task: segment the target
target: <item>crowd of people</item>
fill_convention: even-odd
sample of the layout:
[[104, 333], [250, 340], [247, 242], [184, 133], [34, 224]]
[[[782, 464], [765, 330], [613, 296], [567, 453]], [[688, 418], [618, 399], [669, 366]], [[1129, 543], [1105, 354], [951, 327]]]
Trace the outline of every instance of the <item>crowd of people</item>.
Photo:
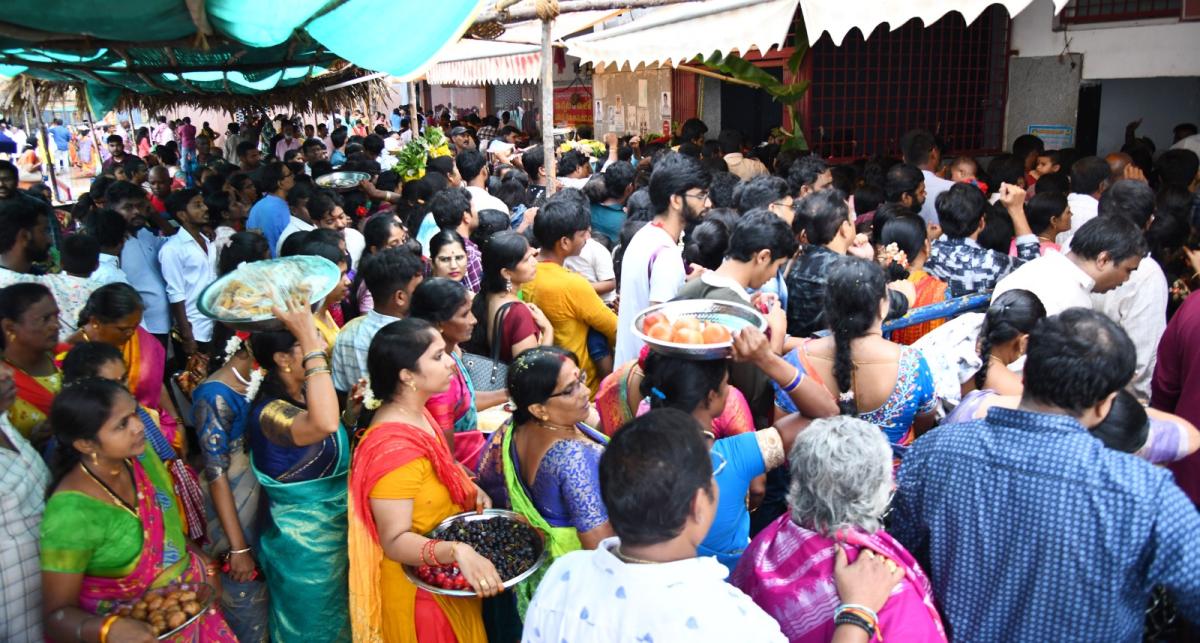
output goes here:
[[[672, 146], [608, 133], [603, 157], [569, 139], [556, 151], [528, 145], [521, 118], [435, 111], [417, 126], [444, 126], [454, 155], [428, 159], [425, 175], [406, 181], [391, 168], [413, 124], [400, 115], [338, 116], [318, 125], [248, 113], [219, 135], [184, 118], [113, 135], [92, 187], [67, 211], [52, 206], [44, 189], [20, 187], [21, 168], [0, 160], [0, 475], [6, 490], [0, 506], [0, 640], [115, 642], [155, 640], [150, 623], [112, 611], [159, 587], [209, 583], [218, 597], [186, 630], [190, 641], [824, 641], [1193, 640], [1200, 617], [1200, 339], [1200, 167], [1194, 126], [1180, 125], [1176, 147], [1159, 152], [1133, 130], [1124, 148], [1103, 158], [1047, 148], [1031, 135], [983, 164], [921, 129], [904, 135], [899, 155], [838, 164], [768, 144], [752, 147], [733, 129], [712, 138], [701, 120], [685, 121]], [[197, 304], [206, 286], [249, 263], [294, 256], [322, 257], [339, 270], [337, 285], [311, 307], [275, 301], [277, 329], [243, 333], [205, 316]], [[734, 333], [730, 359], [692, 359], [660, 351], [634, 329], [640, 312], [676, 300], [715, 300], [756, 308], [766, 323]], [[493, 562], [468, 544], [428, 537], [449, 516], [491, 508], [514, 510], [545, 535], [548, 562], [508, 591]], [[413, 583], [404, 566], [456, 564], [475, 597], [435, 595]], [[362, 172], [370, 178], [342, 192], [317, 186], [332, 171]]]

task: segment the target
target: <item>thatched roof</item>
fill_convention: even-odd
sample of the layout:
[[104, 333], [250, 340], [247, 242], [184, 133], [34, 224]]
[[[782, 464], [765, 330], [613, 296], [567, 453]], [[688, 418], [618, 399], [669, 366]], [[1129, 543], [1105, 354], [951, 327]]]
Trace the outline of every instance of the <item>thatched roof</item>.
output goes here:
[[[121, 110], [140, 109], [152, 114], [166, 112], [176, 108], [187, 107], [234, 112], [252, 105], [267, 108], [284, 108], [290, 113], [307, 113], [311, 111], [326, 113], [356, 108], [386, 99], [391, 90], [383, 79], [375, 78], [332, 89], [325, 88], [371, 75], [369, 71], [350, 65], [344, 65], [341, 69], [308, 79], [299, 83], [255, 94], [214, 93], [183, 91], [148, 93], [122, 89], [106, 104], [92, 108], [97, 118], [102, 117], [104, 108]], [[73, 101], [80, 113], [87, 113], [89, 108], [85, 101], [91, 86], [81, 81], [50, 80], [23, 73], [5, 82], [0, 82], [0, 113], [22, 113], [27, 109], [34, 111], [46, 105], [64, 101]]]
[[374, 92], [386, 91], [384, 82], [345, 83], [377, 71], [408, 79], [418, 77], [442, 48], [461, 37], [483, 1], [431, 3], [415, 15], [407, 2], [375, 2], [371, 0], [295, 0], [282, 12], [278, 3], [251, 0], [139, 0], [135, 2], [68, 3], [70, 7], [47, 7], [35, 2], [10, 3], [0, 17], [0, 76], [31, 79], [17, 84], [4, 100], [11, 105], [46, 104], [44, 100], [73, 88], [97, 115], [116, 107], [144, 107], [158, 111], [165, 107], [188, 106], [228, 109], [253, 105], [288, 106], [294, 111], [325, 110], [360, 102]]

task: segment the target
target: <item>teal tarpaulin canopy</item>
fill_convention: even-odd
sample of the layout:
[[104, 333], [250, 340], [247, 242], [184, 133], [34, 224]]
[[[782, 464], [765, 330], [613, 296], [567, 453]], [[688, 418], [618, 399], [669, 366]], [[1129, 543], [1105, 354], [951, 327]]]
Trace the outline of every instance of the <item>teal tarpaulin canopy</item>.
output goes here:
[[116, 105], [157, 107], [172, 103], [223, 107], [240, 97], [258, 97], [255, 101], [302, 106], [309, 101], [319, 105], [331, 98], [319, 89], [376, 71], [407, 79], [419, 77], [442, 48], [457, 41], [487, 0], [442, 0], [432, 3], [398, 0], [137, 0], [133, 2], [79, 2], [75, 0], [9, 0], [0, 16], [0, 76], [20, 76], [83, 90], [94, 114], [103, 114]]

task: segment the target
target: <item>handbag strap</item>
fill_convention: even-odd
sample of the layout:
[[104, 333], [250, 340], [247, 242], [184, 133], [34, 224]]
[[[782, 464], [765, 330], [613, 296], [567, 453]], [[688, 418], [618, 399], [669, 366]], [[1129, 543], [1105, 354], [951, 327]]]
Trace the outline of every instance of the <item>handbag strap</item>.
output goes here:
[[505, 314], [511, 306], [521, 302], [507, 302], [497, 309], [493, 322], [493, 327], [490, 350], [491, 358], [494, 365], [500, 362], [500, 347], [503, 335], [502, 330], [502, 325]]

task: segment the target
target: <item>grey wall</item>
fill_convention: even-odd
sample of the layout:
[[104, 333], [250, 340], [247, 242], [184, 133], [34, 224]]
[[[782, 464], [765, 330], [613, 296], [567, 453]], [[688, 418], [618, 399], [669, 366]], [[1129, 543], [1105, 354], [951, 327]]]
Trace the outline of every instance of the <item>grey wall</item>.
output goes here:
[[1141, 117], [1142, 123], [1138, 129], [1138, 135], [1152, 139], [1159, 151], [1169, 148], [1172, 142], [1172, 128], [1180, 122], [1200, 123], [1200, 78], [1196, 77], [1101, 80], [1101, 104], [1097, 151], [1102, 155], [1119, 149], [1123, 145], [1125, 125]]
[[700, 91], [702, 96], [702, 112], [700, 116], [709, 129], [707, 138], [714, 140], [722, 129], [721, 98], [721, 80], [701, 76], [699, 79], [701, 83]]
[[1026, 133], [1029, 125], [1061, 124], [1076, 127], [1079, 88], [1082, 71], [1082, 55], [1072, 54], [1067, 58], [1061, 59], [1056, 56], [1032, 57], [1014, 57], [1010, 59], [1006, 122], [1004, 139], [1006, 148], [1011, 147], [1012, 141], [1018, 136]]

